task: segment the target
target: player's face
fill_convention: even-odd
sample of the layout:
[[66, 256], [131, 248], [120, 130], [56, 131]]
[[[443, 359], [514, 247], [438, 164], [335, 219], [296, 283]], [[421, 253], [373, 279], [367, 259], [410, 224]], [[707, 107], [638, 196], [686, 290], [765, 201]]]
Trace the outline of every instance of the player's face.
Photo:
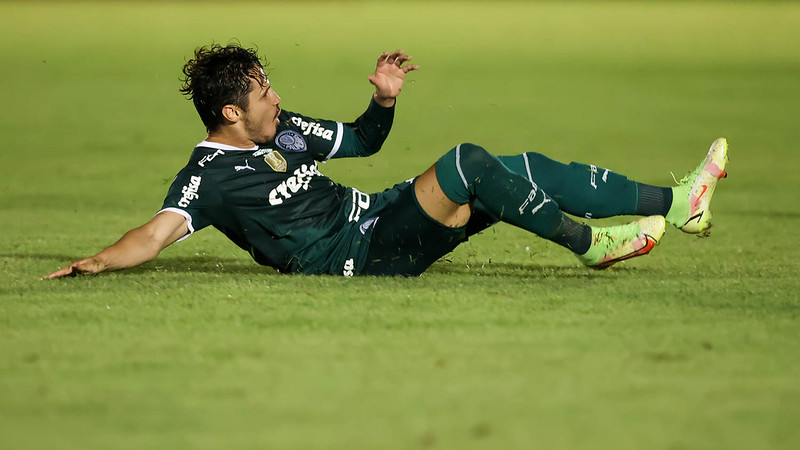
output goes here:
[[246, 131], [250, 140], [256, 143], [265, 143], [272, 140], [275, 136], [276, 132], [276, 128], [279, 122], [278, 116], [281, 112], [279, 105], [281, 100], [262, 71], [261, 69], [257, 75], [260, 82], [253, 78], [250, 79], [251, 86], [251, 90], [249, 94], [249, 102], [244, 122]]

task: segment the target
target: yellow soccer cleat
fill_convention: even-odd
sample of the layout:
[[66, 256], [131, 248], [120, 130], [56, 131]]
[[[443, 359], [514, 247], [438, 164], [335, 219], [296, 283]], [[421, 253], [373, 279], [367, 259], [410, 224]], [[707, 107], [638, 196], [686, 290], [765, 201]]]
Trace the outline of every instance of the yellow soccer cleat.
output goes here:
[[604, 269], [620, 261], [647, 254], [656, 246], [665, 232], [666, 224], [664, 217], [660, 216], [643, 217], [629, 224], [606, 227], [592, 227], [592, 241], [589, 250], [584, 254], [577, 257], [587, 266], [597, 269]]
[[666, 220], [685, 232], [707, 236], [710, 232], [712, 214], [710, 210], [710, 203], [718, 180], [727, 176], [725, 169], [728, 159], [727, 155], [728, 145], [725, 138], [718, 138], [712, 144], [705, 158], [697, 168], [679, 181], [677, 186], [673, 188], [673, 204], [666, 216]]

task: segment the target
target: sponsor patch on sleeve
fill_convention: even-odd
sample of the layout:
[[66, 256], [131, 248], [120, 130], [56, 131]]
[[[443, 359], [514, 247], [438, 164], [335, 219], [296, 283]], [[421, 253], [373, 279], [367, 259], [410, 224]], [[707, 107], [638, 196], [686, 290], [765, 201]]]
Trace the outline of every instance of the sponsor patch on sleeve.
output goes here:
[[284, 150], [292, 152], [303, 152], [307, 150], [307, 144], [301, 134], [292, 130], [285, 130], [276, 135], [275, 142], [278, 147]]

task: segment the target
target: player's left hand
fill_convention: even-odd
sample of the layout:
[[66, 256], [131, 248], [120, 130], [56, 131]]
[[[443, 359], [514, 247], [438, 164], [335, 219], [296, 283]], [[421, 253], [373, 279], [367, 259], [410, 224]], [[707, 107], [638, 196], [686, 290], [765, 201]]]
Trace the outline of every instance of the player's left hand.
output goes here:
[[373, 98], [384, 107], [390, 107], [395, 104], [395, 100], [402, 88], [407, 73], [411, 71], [420, 69], [418, 65], [410, 64], [405, 64], [412, 59], [411, 56], [406, 55], [403, 50], [398, 50], [394, 52], [385, 52], [380, 55], [378, 59], [374, 75], [370, 75], [368, 78], [371, 84], [375, 85], [376, 91]]

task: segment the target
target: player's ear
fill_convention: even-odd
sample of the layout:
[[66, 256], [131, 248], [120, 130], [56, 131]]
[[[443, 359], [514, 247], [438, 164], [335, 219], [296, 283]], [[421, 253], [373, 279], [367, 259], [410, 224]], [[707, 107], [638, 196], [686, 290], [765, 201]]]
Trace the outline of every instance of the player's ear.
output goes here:
[[242, 117], [242, 113], [241, 109], [234, 105], [229, 104], [222, 107], [222, 113], [223, 117], [230, 122], [237, 123]]

